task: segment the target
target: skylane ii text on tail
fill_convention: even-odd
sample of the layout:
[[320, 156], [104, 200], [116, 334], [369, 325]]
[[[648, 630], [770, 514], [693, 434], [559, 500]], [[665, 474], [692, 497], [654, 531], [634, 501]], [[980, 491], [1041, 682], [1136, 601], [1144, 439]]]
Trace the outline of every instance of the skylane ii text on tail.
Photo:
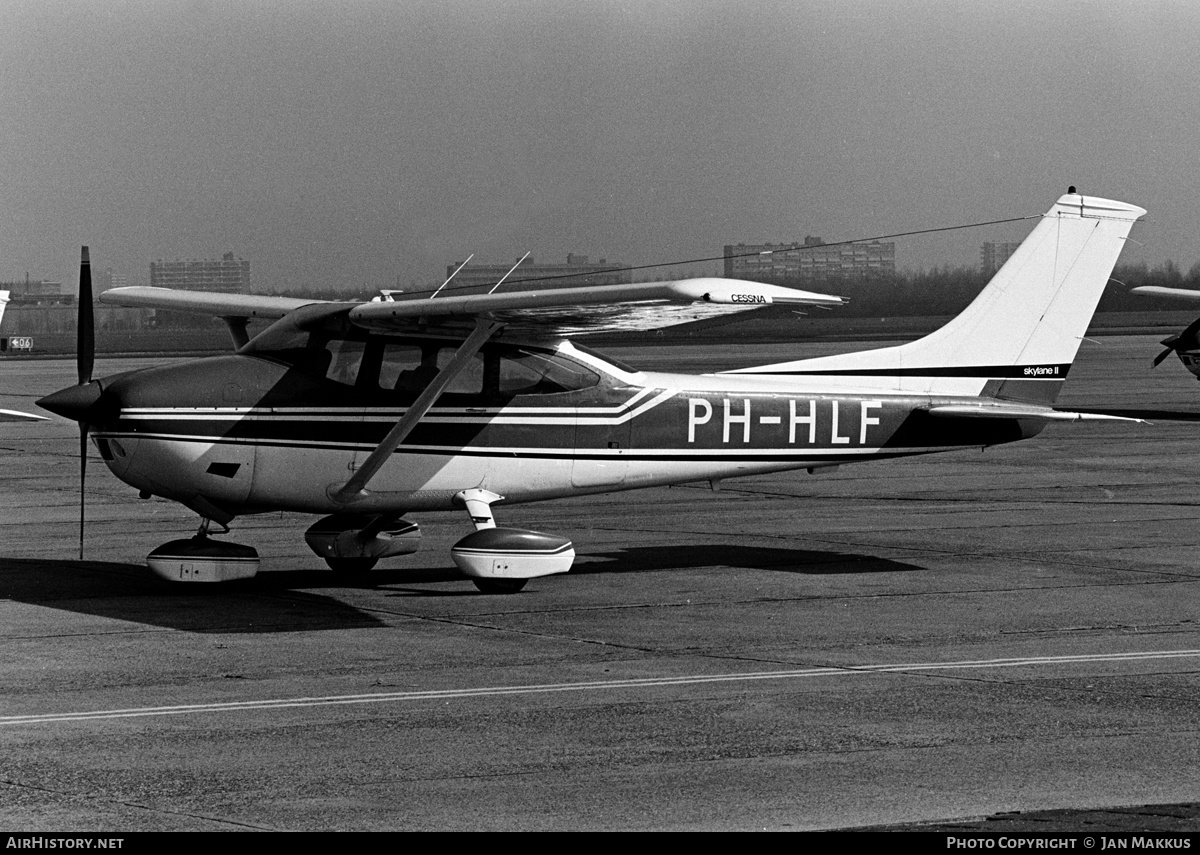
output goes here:
[[240, 515], [285, 509], [323, 516], [305, 534], [310, 547], [333, 567], [360, 570], [417, 548], [419, 529], [404, 513], [464, 509], [475, 529], [451, 549], [455, 564], [484, 591], [516, 591], [530, 578], [569, 570], [575, 550], [565, 537], [495, 526], [492, 505], [834, 465], [1002, 443], [1034, 436], [1050, 421], [1106, 417], [1054, 410], [1054, 402], [1139, 208], [1071, 190], [1042, 217], [1024, 242], [969, 307], [937, 332], [901, 346], [697, 376], [635, 371], [572, 342], [589, 331], [651, 328], [769, 303], [836, 304], [839, 298], [757, 283], [711, 279], [362, 303], [337, 303], [129, 288], [107, 291], [102, 302], [205, 312], [225, 318], [239, 340], [249, 317], [278, 319], [234, 353], [94, 380], [81, 368], [80, 384], [43, 398], [42, 407], [82, 423], [113, 474], [143, 493], [179, 501], [203, 517], [200, 535], [158, 547], [147, 560], [168, 579], [217, 580], [254, 574], [258, 562], [254, 549], [207, 536], [210, 521], [226, 526]]

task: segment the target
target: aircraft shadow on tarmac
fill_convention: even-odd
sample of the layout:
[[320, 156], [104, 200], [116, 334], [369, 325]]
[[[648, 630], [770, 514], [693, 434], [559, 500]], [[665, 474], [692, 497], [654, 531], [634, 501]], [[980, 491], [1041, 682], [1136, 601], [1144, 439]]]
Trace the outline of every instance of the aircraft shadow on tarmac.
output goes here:
[[[225, 583], [217, 587], [172, 584], [156, 577], [145, 565], [113, 562], [22, 559], [1, 559], [0, 599], [122, 621], [198, 633], [264, 633], [383, 627], [382, 620], [335, 597], [313, 593], [311, 589], [385, 588], [384, 596], [440, 597], [481, 596], [454, 568], [378, 568], [357, 580], [325, 570], [279, 570], [260, 573], [252, 579]], [[862, 554], [730, 544], [702, 544], [691, 546], [667, 545], [623, 548], [614, 551], [584, 553], [570, 572], [575, 576], [669, 571], [707, 567], [761, 570], [808, 575], [874, 574], [918, 571], [919, 566]]]
[[[379, 619], [333, 597], [296, 589], [324, 587], [348, 588], [346, 580], [329, 571], [290, 571], [262, 573], [253, 579], [224, 583], [217, 588], [172, 584], [155, 577], [145, 565], [90, 561], [0, 559], [0, 599], [118, 620], [198, 633], [263, 633], [375, 627], [384, 625]], [[390, 580], [412, 581], [411, 576], [383, 571], [370, 574], [372, 586]]]
[[662, 546], [630, 547], [608, 552], [587, 553], [571, 570], [572, 575], [643, 572], [707, 567], [755, 569], [809, 575], [865, 574], [907, 572], [924, 569], [917, 566], [873, 556], [839, 552], [752, 546], [741, 544], [700, 544], [692, 546]]

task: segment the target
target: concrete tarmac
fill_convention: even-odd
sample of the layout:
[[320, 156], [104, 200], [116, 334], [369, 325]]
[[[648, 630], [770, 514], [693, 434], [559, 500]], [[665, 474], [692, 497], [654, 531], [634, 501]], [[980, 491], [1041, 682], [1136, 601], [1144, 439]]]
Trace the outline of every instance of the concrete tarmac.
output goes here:
[[[693, 485], [496, 509], [502, 523], [570, 536], [580, 555], [570, 575], [533, 580], [519, 596], [484, 596], [454, 571], [448, 548], [471, 529], [464, 514], [414, 514], [427, 535], [421, 551], [377, 572], [374, 587], [355, 587], [324, 567], [302, 542], [311, 517], [279, 513], [238, 520], [231, 538], [256, 547], [265, 560], [258, 578], [220, 588], [170, 587], [144, 568], [147, 551], [195, 530], [195, 515], [164, 500], [141, 501], [90, 453], [85, 560], [78, 560], [78, 428], [59, 418], [52, 423], [0, 425], [0, 830], [453, 830], [839, 829], [941, 822], [940, 828], [1019, 828], [1023, 816], [1039, 830], [1200, 830], [1200, 533], [1196, 530], [1200, 432], [1194, 423], [1053, 424], [1038, 438], [1006, 447], [727, 482], [719, 492]], [[1059, 406], [1200, 410], [1200, 386], [1173, 358], [1151, 372], [1156, 337], [1110, 336], [1084, 344]], [[832, 349], [811, 344], [734, 349], [616, 349], [612, 354], [642, 368], [704, 370], [788, 359]], [[0, 407], [31, 410], [36, 397], [75, 381], [69, 361], [0, 361]], [[99, 360], [97, 376], [161, 360]]]

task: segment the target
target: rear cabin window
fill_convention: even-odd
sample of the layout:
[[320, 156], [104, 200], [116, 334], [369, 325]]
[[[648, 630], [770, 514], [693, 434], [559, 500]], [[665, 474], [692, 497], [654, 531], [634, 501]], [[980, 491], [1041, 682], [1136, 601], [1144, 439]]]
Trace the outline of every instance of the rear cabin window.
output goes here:
[[352, 386], [356, 384], [366, 351], [367, 343], [362, 341], [342, 340], [335, 339], [325, 343], [324, 348], [329, 354], [329, 364], [325, 374], [326, 378], [342, 384]]
[[419, 392], [437, 375], [437, 347], [423, 347], [418, 344], [385, 342], [382, 349], [381, 362], [377, 386], [381, 388], [390, 390]]

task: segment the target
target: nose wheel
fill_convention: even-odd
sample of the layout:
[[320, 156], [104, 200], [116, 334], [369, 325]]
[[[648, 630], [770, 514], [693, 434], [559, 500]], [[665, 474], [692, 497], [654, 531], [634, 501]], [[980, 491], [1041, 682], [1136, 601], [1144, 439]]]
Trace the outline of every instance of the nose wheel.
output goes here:
[[325, 561], [329, 568], [340, 573], [355, 574], [365, 573], [371, 570], [376, 566], [378, 559], [374, 558], [345, 558], [325, 557]]
[[521, 591], [525, 586], [528, 580], [523, 578], [508, 579], [504, 578], [473, 578], [472, 581], [479, 591], [486, 594], [512, 594]]

